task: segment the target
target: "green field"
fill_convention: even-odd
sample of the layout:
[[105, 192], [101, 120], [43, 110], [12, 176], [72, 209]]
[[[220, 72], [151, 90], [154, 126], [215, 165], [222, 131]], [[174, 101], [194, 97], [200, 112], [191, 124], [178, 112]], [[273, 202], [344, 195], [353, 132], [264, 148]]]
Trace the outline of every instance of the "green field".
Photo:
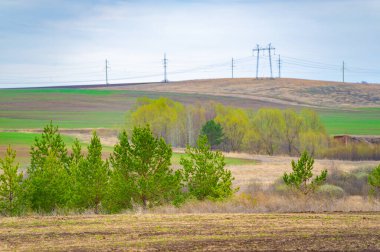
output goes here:
[[[226, 166], [227, 165], [235, 166], [240, 165], [253, 165], [256, 163], [255, 160], [250, 159], [234, 158], [229, 157], [225, 157]], [[182, 156], [186, 156], [186, 154], [182, 153], [173, 153], [173, 155], [171, 161], [173, 165], [179, 165], [180, 161], [180, 159]]]

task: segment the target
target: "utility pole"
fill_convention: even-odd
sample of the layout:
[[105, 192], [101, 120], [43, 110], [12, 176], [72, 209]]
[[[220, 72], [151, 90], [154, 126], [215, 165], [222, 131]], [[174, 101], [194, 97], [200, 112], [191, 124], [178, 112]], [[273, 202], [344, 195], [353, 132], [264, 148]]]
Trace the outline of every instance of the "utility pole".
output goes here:
[[345, 63], [343, 60], [342, 71], [343, 83], [345, 83]]
[[268, 48], [269, 56], [270, 70], [270, 74], [271, 78], [273, 78], [272, 65], [271, 55], [271, 51], [272, 47], [271, 48], [271, 43], [269, 43]]
[[272, 79], [273, 77], [272, 67], [271, 52], [272, 54], [271, 50], [275, 50], [275, 48], [271, 46], [271, 42], [268, 46], [269, 47], [264, 48], [260, 47], [257, 43], [257, 48], [252, 50], [254, 54], [256, 51], [257, 53], [256, 58], [257, 56], [256, 69], [256, 79], [258, 79], [259, 61], [259, 59], [260, 51], [264, 52], [267, 51], [269, 52], [269, 56], [270, 70], [270, 74]]
[[280, 79], [281, 77], [281, 59], [279, 54], [278, 65], [278, 75]]
[[231, 65], [231, 73], [233, 79], [234, 77], [234, 58], [232, 58]]
[[105, 63], [105, 69], [106, 81], [106, 85], [109, 85], [108, 78], [108, 72], [109, 66], [108, 65], [108, 61], [106, 58]]
[[167, 75], [167, 63], [168, 61], [166, 57], [166, 53], [165, 52], [163, 61], [164, 71], [164, 82], [166, 83], [168, 82]]

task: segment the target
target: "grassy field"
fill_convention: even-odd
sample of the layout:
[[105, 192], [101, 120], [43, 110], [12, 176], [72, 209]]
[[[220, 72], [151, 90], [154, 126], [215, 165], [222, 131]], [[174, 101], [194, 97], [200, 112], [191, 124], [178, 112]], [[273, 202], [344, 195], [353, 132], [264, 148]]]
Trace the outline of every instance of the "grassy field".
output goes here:
[[142, 250], [155, 251], [159, 250], [172, 251], [226, 251], [279, 250], [308, 250], [321, 251], [380, 250], [380, 215], [376, 214], [362, 213], [311, 214], [302, 213], [298, 214], [178, 214], [174, 215], [152, 214], [131, 214], [104, 216], [96, 216], [92, 215], [40, 217], [36, 216], [17, 218], [0, 218], [0, 251], [71, 251], [76, 250], [87, 251]]

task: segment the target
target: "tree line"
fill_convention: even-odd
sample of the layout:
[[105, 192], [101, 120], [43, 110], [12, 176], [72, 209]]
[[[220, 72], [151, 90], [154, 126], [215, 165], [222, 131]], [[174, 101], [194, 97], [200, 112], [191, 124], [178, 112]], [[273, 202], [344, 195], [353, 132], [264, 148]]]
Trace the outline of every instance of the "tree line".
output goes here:
[[31, 160], [26, 172], [22, 173], [16, 160], [16, 152], [9, 146], [3, 159], [0, 158], [0, 212], [4, 215], [18, 215], [28, 212], [46, 213], [75, 211], [79, 213], [90, 210], [96, 213], [116, 213], [126, 209], [138, 207], [148, 208], [164, 204], [170, 204], [179, 205], [189, 199], [203, 200], [207, 199], [218, 200], [230, 197], [236, 191], [232, 186], [233, 179], [231, 172], [225, 168], [224, 157], [221, 152], [211, 150], [206, 136], [199, 136], [195, 147], [187, 146], [186, 155], [181, 157], [180, 163], [182, 167], [176, 170], [171, 167], [172, 148], [164, 139], [153, 135], [149, 126], [134, 127], [129, 138], [125, 130], [120, 133], [118, 142], [114, 147], [109, 158], [104, 158], [100, 139], [94, 130], [87, 151], [82, 150], [80, 142], [76, 138], [70, 154], [56, 126], [51, 123], [44, 128], [41, 137], [36, 138], [30, 152]]
[[186, 106], [181, 103], [165, 98], [154, 99], [144, 98], [139, 98], [132, 113], [132, 125], [136, 126], [150, 124], [155, 135], [162, 137], [173, 146], [184, 147], [188, 144], [194, 145], [199, 134], [206, 134], [211, 139], [210, 143], [214, 149], [219, 149], [225, 151], [240, 151], [267, 154], [271, 155], [278, 154], [300, 155], [304, 149], [314, 155], [328, 146], [329, 138], [323, 125], [317, 113], [310, 109], [303, 109], [299, 112], [292, 109], [283, 110], [270, 108], [262, 108], [256, 111], [243, 109], [212, 102], [204, 105], [194, 104]]

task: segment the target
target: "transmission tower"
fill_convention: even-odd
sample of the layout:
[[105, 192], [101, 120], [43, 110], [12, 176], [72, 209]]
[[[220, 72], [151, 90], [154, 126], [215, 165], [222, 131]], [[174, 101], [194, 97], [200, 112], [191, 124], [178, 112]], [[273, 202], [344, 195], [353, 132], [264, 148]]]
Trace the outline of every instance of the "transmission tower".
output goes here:
[[256, 58], [257, 56], [256, 69], [256, 79], [258, 79], [259, 62], [260, 52], [261, 50], [264, 54], [265, 51], [268, 51], [269, 57], [270, 73], [270, 77], [273, 78], [272, 65], [272, 49], [274, 53], [276, 48], [272, 47], [271, 43], [267, 46], [269, 47], [260, 47], [257, 43], [257, 47], [251, 51], [253, 51], [253, 54], [257, 53]]
[[234, 58], [232, 58], [231, 65], [231, 77], [234, 78], [234, 65], [235, 67], [234, 62]]

